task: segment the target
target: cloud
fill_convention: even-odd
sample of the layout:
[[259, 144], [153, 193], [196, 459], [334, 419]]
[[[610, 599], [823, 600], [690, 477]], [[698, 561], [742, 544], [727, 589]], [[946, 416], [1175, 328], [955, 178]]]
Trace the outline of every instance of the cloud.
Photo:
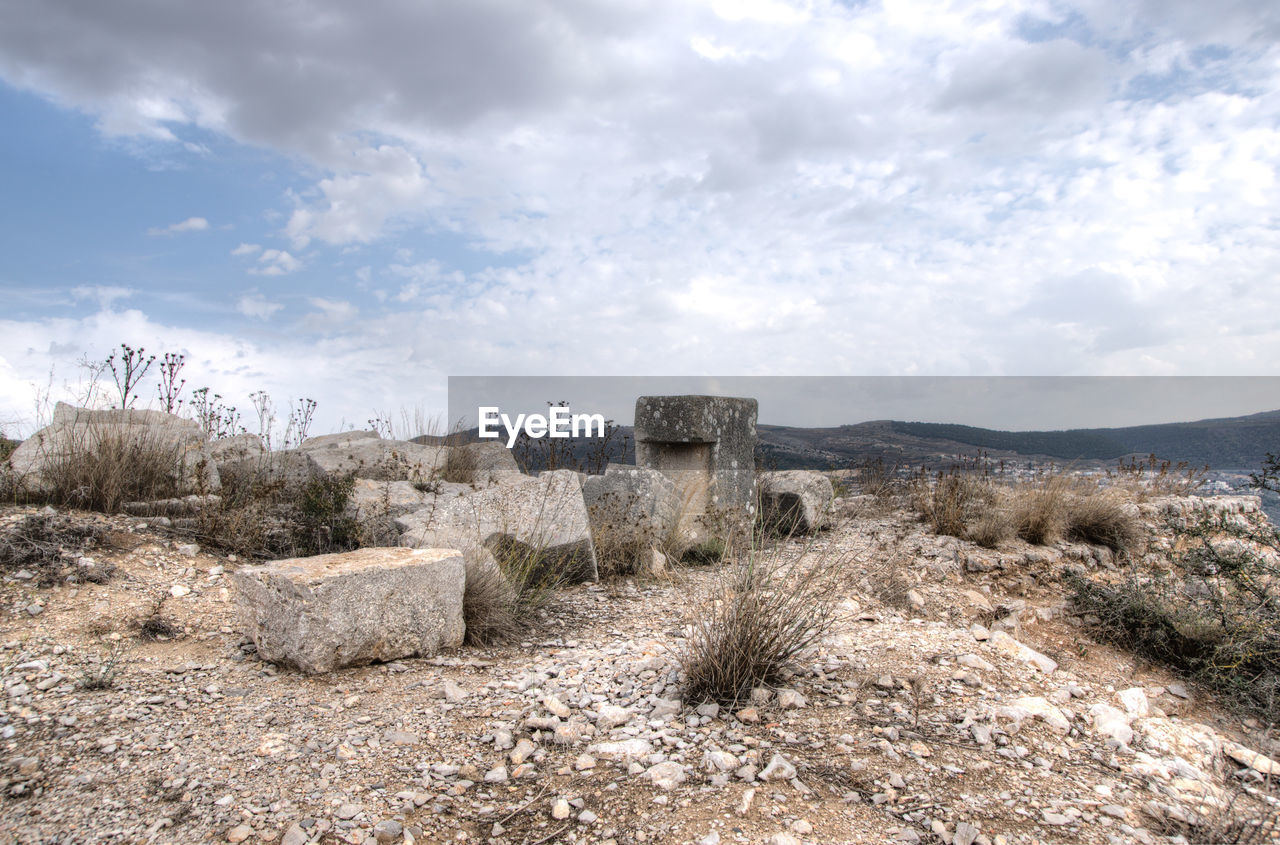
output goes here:
[[309, 297], [308, 301], [317, 311], [312, 316], [318, 324], [329, 324], [348, 323], [355, 318], [358, 313], [358, 308], [349, 302], [316, 297]]
[[237, 301], [237, 310], [242, 314], [255, 319], [266, 320], [284, 307], [281, 303], [270, 301], [261, 295], [256, 293], [242, 295]]
[[147, 230], [147, 234], [152, 236], [169, 235], [195, 231], [206, 231], [209, 227], [209, 221], [202, 217], [191, 217], [182, 221], [160, 228], [151, 228]]
[[54, 3], [27, 4], [0, 33], [0, 76], [95, 116], [104, 132], [187, 142], [210, 135], [278, 152], [297, 166], [275, 230], [233, 249], [251, 274], [346, 280], [351, 290], [327, 289], [289, 331], [341, 339], [390, 365], [427, 361], [439, 371], [579, 371], [585, 360], [601, 372], [1122, 373], [1269, 371], [1280, 358], [1280, 331], [1265, 316], [1277, 313], [1280, 228], [1271, 212], [1280, 161], [1280, 54], [1274, 44], [1280, 6], [1269, 2], [1030, 0], [990, 5], [914, 0], [886, 3], [509, 2], [486, 0], [352, 7], [342, 2], [177, 4], [163, 16], [137, 0], [89, 11]]
[[292, 273], [301, 268], [301, 262], [287, 251], [276, 249], [264, 249], [258, 257], [256, 266], [250, 268], [248, 272], [255, 275], [276, 276]]
[[120, 286], [98, 285], [72, 287], [70, 292], [73, 299], [77, 300], [91, 299], [96, 301], [101, 309], [110, 310], [114, 303], [120, 300], [131, 297], [137, 292], [130, 288]]

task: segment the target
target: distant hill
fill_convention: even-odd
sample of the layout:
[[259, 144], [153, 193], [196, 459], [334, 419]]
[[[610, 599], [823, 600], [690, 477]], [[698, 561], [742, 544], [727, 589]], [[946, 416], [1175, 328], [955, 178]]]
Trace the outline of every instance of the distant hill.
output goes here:
[[[761, 464], [774, 469], [810, 468], [823, 469], [843, 468], [877, 457], [902, 465], [946, 467], [961, 457], [984, 453], [988, 460], [1094, 463], [1114, 464], [1121, 458], [1154, 454], [1160, 458], [1220, 470], [1256, 470], [1268, 451], [1280, 453], [1280, 409], [1248, 416], [1118, 428], [1075, 429], [1058, 431], [1006, 431], [954, 424], [882, 420], [824, 428], [802, 428], [761, 424], [757, 426]], [[633, 429], [622, 425], [608, 459], [625, 463], [634, 463]], [[567, 444], [578, 464], [600, 463], [596, 441], [581, 440]], [[517, 446], [517, 454], [533, 471], [544, 468], [539, 449], [521, 451]], [[475, 439], [475, 430], [462, 433], [463, 439]]]
[[908, 464], [934, 465], [954, 460], [955, 456], [985, 452], [990, 460], [1051, 459], [1060, 462], [1115, 462], [1124, 457], [1154, 454], [1161, 458], [1221, 470], [1257, 469], [1268, 452], [1280, 452], [1280, 411], [1271, 411], [1247, 416], [1118, 428], [1073, 429], [1058, 431], [1005, 431], [954, 424], [890, 421], [877, 421], [830, 428], [791, 428], [761, 425], [759, 431], [762, 453], [780, 468], [815, 466], [825, 461], [829, 466], [845, 466], [878, 454]]

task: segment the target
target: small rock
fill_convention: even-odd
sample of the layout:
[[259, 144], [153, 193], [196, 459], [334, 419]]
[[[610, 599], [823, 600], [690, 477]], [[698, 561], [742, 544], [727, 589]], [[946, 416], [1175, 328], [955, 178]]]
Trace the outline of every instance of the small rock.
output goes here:
[[796, 777], [797, 772], [795, 766], [783, 756], [775, 753], [764, 770], [760, 772], [759, 777], [764, 781], [785, 780], [790, 780]]
[[361, 812], [362, 808], [357, 804], [346, 803], [339, 806], [334, 815], [341, 820], [351, 820]]
[[551, 811], [552, 817], [557, 820], [563, 820], [568, 818], [571, 812], [570, 806], [567, 800], [562, 797], [558, 797], [552, 802]]
[[377, 823], [374, 827], [374, 834], [376, 841], [385, 845], [395, 842], [401, 838], [403, 834], [403, 828], [400, 822], [393, 820], [384, 820]]
[[807, 706], [807, 702], [804, 696], [794, 689], [784, 688], [777, 691], [777, 698], [778, 706], [784, 709], [801, 709]]
[[688, 777], [682, 765], [673, 761], [666, 761], [652, 766], [645, 772], [645, 776], [649, 778], [654, 785], [664, 790], [669, 790], [684, 782]]
[[466, 697], [466, 691], [453, 681], [447, 678], [443, 683], [442, 688], [442, 694], [446, 701], [454, 704], [462, 702]]
[[254, 834], [253, 828], [246, 824], [240, 824], [227, 831], [226, 836], [226, 841], [230, 843], [241, 843], [253, 836]]

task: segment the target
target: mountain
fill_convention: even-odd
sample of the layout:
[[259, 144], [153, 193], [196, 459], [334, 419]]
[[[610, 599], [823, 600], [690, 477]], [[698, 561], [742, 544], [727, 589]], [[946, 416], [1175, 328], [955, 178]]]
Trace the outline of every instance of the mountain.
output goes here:
[[[774, 469], [812, 468], [825, 469], [846, 468], [863, 461], [882, 457], [887, 463], [914, 466], [945, 467], [980, 453], [989, 461], [1029, 461], [1088, 464], [1113, 464], [1124, 457], [1151, 455], [1196, 467], [1207, 465], [1215, 470], [1257, 470], [1268, 451], [1280, 453], [1280, 409], [1247, 416], [1118, 428], [1073, 429], [1057, 431], [1007, 431], [954, 424], [882, 420], [824, 428], [805, 428], [759, 424], [757, 428], [761, 465]], [[599, 441], [588, 439], [573, 441], [530, 441], [516, 446], [517, 459], [531, 471], [546, 468], [549, 447], [557, 451], [556, 465], [590, 467], [597, 470], [607, 461], [634, 463], [633, 429], [622, 425], [607, 449], [601, 450]], [[475, 430], [461, 434], [464, 439], [475, 439]]]
[[1092, 462], [1113, 463], [1124, 457], [1156, 454], [1159, 458], [1222, 470], [1257, 469], [1268, 452], [1280, 452], [1280, 410], [1238, 417], [1206, 419], [1201, 421], [1114, 428], [1073, 429], [1058, 431], [1005, 431], [954, 424], [893, 421], [884, 420], [829, 428], [792, 428], [762, 425], [758, 427], [762, 454], [778, 468], [809, 466], [844, 466], [878, 455], [900, 463], [934, 465], [983, 451], [989, 460], [1050, 459], [1059, 462]]

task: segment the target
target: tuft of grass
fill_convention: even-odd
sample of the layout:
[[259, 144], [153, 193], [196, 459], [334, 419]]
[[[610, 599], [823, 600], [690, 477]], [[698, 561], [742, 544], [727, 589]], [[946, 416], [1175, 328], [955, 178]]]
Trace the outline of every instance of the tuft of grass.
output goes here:
[[103, 424], [91, 424], [76, 427], [67, 434], [71, 441], [47, 456], [42, 468], [43, 480], [48, 489], [48, 498], [53, 504], [113, 513], [124, 502], [169, 498], [179, 495], [178, 475], [182, 459], [181, 448], [135, 426]]
[[970, 525], [977, 523], [983, 516], [992, 512], [998, 505], [999, 499], [993, 484], [986, 479], [959, 473], [940, 475], [932, 482], [925, 476], [916, 480], [912, 498], [914, 507], [935, 533], [967, 538]]
[[1106, 546], [1117, 552], [1128, 551], [1138, 543], [1142, 535], [1136, 515], [1127, 508], [1125, 494], [1117, 489], [1102, 489], [1094, 482], [1054, 472], [1035, 481], [1000, 485], [984, 477], [953, 473], [938, 477], [932, 484], [926, 479], [918, 479], [913, 499], [916, 509], [935, 532], [967, 539], [985, 547], [994, 548], [1016, 537], [1037, 545], [1049, 545], [1068, 539]]
[[1069, 513], [1071, 482], [1067, 477], [1059, 474], [1053, 474], [1036, 482], [1015, 486], [1012, 490], [1010, 509], [1012, 522], [1019, 537], [1034, 545], [1051, 545], [1063, 539], [1070, 524]]
[[832, 560], [827, 551], [816, 551], [810, 543], [795, 560], [786, 556], [787, 543], [767, 547], [755, 540], [736, 564], [719, 570], [708, 591], [692, 604], [691, 634], [685, 641], [679, 658], [686, 680], [683, 696], [688, 703], [711, 700], [732, 705], [746, 696], [753, 687], [778, 683], [793, 660], [827, 635], [837, 619], [848, 576], [843, 560]]
[[1077, 495], [1072, 498], [1068, 518], [1068, 535], [1071, 539], [1107, 547], [1117, 552], [1129, 551], [1140, 542], [1141, 533], [1136, 516], [1128, 510], [1123, 497], [1115, 491], [1095, 489], [1084, 495]]
[[538, 613], [565, 583], [565, 574], [538, 548], [513, 541], [505, 540], [492, 544], [492, 559], [472, 559], [467, 562], [463, 606], [466, 644], [484, 646], [509, 642], [519, 637], [532, 627]]
[[478, 469], [478, 460], [475, 452], [463, 445], [454, 445], [449, 447], [441, 476], [443, 480], [450, 483], [473, 484], [477, 483]]

